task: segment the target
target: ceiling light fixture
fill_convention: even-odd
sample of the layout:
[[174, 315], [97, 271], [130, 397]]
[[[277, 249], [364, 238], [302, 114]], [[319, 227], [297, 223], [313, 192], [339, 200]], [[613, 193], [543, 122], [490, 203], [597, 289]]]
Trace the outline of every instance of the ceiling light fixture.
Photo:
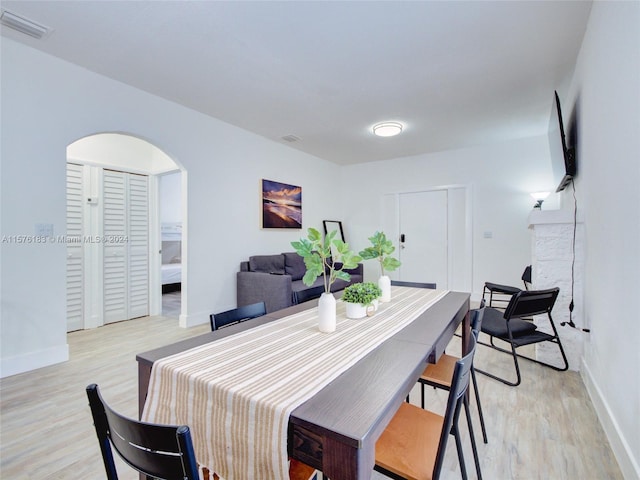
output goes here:
[[42, 39], [49, 35], [52, 30], [48, 27], [44, 26], [26, 18], [6, 10], [2, 10], [0, 17], [0, 23], [8, 27], [37, 39]]
[[396, 122], [383, 122], [377, 124], [373, 126], [373, 133], [377, 136], [385, 137], [389, 137], [397, 135], [401, 133], [403, 129], [403, 124]]

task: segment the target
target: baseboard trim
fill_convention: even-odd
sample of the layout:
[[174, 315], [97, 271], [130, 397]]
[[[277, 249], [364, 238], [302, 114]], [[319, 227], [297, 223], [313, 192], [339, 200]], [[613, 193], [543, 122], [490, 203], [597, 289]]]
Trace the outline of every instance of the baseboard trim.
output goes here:
[[22, 355], [12, 357], [2, 358], [0, 365], [0, 378], [3, 378], [60, 363], [65, 362], [69, 360], [69, 349], [68, 344], [57, 346], [32, 352]]
[[188, 328], [200, 325], [209, 323], [210, 319], [209, 318], [209, 314], [197, 314], [191, 315], [179, 314], [179, 326], [183, 328]]
[[618, 424], [612, 414], [608, 404], [600, 389], [596, 383], [587, 364], [585, 363], [583, 357], [582, 366], [580, 373], [595, 410], [607, 437], [625, 480], [640, 480], [640, 467], [638, 463], [639, 459], [634, 458], [630, 447], [625, 438], [621, 435], [621, 431]]

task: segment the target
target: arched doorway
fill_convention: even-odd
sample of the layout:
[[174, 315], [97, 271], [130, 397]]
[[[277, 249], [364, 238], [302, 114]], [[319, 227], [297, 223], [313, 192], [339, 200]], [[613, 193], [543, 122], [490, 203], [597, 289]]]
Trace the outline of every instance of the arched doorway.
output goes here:
[[[112, 322], [162, 313], [162, 237], [163, 225], [161, 207], [161, 177], [171, 172], [181, 176], [181, 169], [171, 158], [151, 143], [131, 135], [119, 133], [100, 133], [83, 138], [67, 146], [67, 331], [96, 327]], [[181, 218], [172, 218], [175, 230], [180, 232]], [[180, 191], [175, 201], [182, 202], [182, 196]], [[178, 249], [182, 249], [181, 240]]]

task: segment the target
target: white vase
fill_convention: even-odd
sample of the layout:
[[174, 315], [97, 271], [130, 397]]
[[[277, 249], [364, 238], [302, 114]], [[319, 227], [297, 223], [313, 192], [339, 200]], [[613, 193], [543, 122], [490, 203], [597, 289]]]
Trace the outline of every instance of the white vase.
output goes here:
[[320, 297], [318, 301], [319, 330], [324, 333], [330, 333], [336, 330], [336, 300], [332, 293], [328, 293], [324, 292]]
[[359, 303], [355, 303], [345, 302], [346, 306], [346, 316], [351, 319], [358, 319], [367, 316], [367, 307]]
[[389, 302], [391, 299], [391, 279], [386, 275], [382, 275], [378, 281], [378, 285], [382, 292], [380, 299], [381, 302]]

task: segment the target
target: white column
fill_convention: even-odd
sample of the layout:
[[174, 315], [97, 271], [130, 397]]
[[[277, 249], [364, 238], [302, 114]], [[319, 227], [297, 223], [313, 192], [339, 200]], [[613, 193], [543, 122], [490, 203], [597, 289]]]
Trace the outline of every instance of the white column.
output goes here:
[[[584, 232], [582, 219], [578, 218], [574, 228], [574, 212], [565, 210], [534, 210], [529, 217], [529, 227], [532, 231], [532, 265], [533, 275], [532, 282], [535, 289], [560, 288], [559, 296], [553, 310], [552, 315], [569, 362], [569, 369], [579, 371], [583, 348], [583, 335], [582, 328], [586, 328], [583, 308], [584, 274]], [[539, 360], [561, 366], [561, 356], [556, 345], [546, 342], [536, 344], [536, 356]], [[569, 306], [572, 299], [572, 286], [574, 307], [571, 318], [579, 329], [571, 328], [568, 324], [561, 327], [561, 322], [569, 322]]]

